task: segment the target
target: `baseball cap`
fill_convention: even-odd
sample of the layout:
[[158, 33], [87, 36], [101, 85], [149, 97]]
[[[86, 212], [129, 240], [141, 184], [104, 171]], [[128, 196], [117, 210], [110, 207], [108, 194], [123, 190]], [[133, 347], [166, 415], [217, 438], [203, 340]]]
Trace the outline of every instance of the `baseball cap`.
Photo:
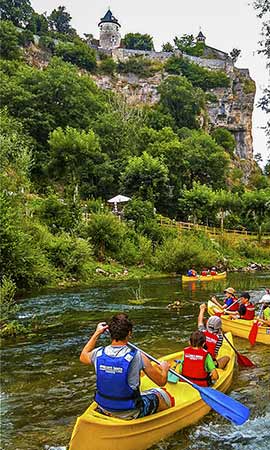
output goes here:
[[227, 292], [231, 294], [235, 294], [236, 291], [233, 289], [235, 288], [229, 287], [225, 289], [224, 292], [225, 294]]
[[250, 300], [250, 294], [248, 292], [245, 292], [241, 293], [242, 294], [238, 297], [241, 298], [242, 297], [247, 299]]
[[216, 316], [212, 316], [208, 319], [207, 324], [207, 330], [210, 332], [217, 332], [221, 329], [222, 323], [220, 317]]
[[266, 294], [260, 299], [259, 303], [270, 303], [270, 294]]

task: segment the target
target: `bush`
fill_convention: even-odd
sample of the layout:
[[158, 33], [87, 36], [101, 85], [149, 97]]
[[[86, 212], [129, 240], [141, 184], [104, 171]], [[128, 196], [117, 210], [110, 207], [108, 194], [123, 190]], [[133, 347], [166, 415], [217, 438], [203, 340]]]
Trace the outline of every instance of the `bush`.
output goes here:
[[147, 223], [150, 220], [154, 218], [154, 204], [149, 201], [144, 201], [138, 198], [135, 198], [130, 201], [127, 204], [124, 208], [124, 215], [125, 219], [129, 221], [130, 220], [134, 222], [136, 228], [137, 228], [139, 224]]
[[211, 134], [212, 136], [218, 144], [222, 146], [230, 155], [233, 155], [236, 146], [236, 142], [234, 137], [231, 132], [226, 129], [227, 128], [223, 128], [219, 127], [221, 128], [216, 128]]
[[102, 73], [112, 75], [114, 74], [117, 68], [117, 63], [112, 59], [114, 58], [106, 58], [102, 60], [99, 65], [99, 71]]
[[133, 56], [124, 61], [119, 61], [118, 66], [118, 71], [122, 73], [133, 73], [144, 78], [145, 78], [155, 75], [153, 74], [161, 68], [155, 64], [149, 59], [142, 56]]
[[39, 44], [41, 48], [51, 51], [53, 53], [55, 52], [56, 42], [56, 41], [53, 37], [45, 35], [40, 37]]
[[14, 301], [14, 297], [16, 290], [16, 286], [12, 279], [5, 276], [4, 275], [1, 282], [0, 291], [0, 311], [1, 315], [0, 320], [1, 324], [5, 323], [12, 315], [14, 315], [17, 310], [17, 306]]
[[2, 20], [0, 22], [0, 27], [1, 57], [10, 60], [16, 59], [20, 59], [22, 55], [19, 42], [19, 33], [16, 28], [11, 22]]
[[55, 50], [55, 54], [60, 57], [66, 62], [69, 62], [78, 66], [78, 67], [86, 70], [92, 72], [96, 69], [96, 56], [95, 51], [91, 48], [85, 43], [79, 40], [74, 40], [74, 42], [64, 42], [66, 43], [61, 42], [56, 45]]
[[30, 44], [34, 42], [34, 36], [32, 32], [32, 31], [26, 29], [21, 32], [20, 31], [19, 38], [19, 44], [23, 47], [29, 46]]

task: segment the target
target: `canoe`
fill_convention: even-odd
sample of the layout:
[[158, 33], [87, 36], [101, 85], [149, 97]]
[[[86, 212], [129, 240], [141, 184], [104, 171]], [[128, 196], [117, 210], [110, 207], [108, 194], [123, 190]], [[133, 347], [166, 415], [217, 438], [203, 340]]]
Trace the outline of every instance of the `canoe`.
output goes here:
[[[221, 316], [222, 324], [222, 328], [224, 332], [230, 331], [234, 335], [243, 338], [248, 339], [249, 333], [252, 326], [254, 322], [253, 320], [235, 319], [231, 319], [229, 315], [226, 314]], [[265, 344], [270, 345], [270, 326], [263, 325], [258, 327], [258, 333], [256, 338], [256, 342], [264, 343]], [[208, 311], [209, 315], [214, 315], [214, 308], [223, 311], [210, 300], [208, 303]]]
[[226, 270], [225, 272], [223, 272], [213, 276], [211, 275], [203, 276], [199, 275], [196, 277], [191, 277], [183, 275], [182, 276], [182, 282], [187, 282], [202, 281], [206, 281], [221, 280], [226, 278], [227, 274]]
[[[143, 450], [147, 449], [157, 442], [168, 437], [179, 430], [196, 422], [209, 412], [211, 408], [202, 400], [198, 391], [188, 384], [183, 382], [174, 384], [168, 382], [165, 387], [175, 398], [175, 406], [169, 409], [143, 418], [131, 420], [126, 420], [105, 416], [95, 411], [97, 405], [94, 401], [89, 407], [77, 420], [72, 435], [69, 450]], [[219, 356], [230, 355], [230, 360], [225, 370], [218, 369], [219, 374], [219, 378], [214, 387], [220, 391], [225, 392], [230, 388], [232, 381], [235, 358], [235, 354], [225, 339], [219, 352]], [[141, 391], [157, 386], [143, 374], [141, 381]], [[162, 360], [166, 360], [171, 362], [182, 357], [183, 352], [179, 352], [162, 357]], [[232, 338], [231, 333], [227, 333], [227, 337], [232, 343]]]

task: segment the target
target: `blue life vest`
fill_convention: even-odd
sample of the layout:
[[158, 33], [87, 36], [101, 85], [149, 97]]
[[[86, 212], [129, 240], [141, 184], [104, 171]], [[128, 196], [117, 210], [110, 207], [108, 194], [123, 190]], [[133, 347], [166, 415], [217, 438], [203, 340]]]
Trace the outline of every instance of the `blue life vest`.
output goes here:
[[137, 351], [132, 349], [132, 350], [123, 357], [118, 357], [108, 356], [105, 352], [103, 347], [97, 354], [96, 364], [97, 386], [95, 397], [95, 401], [103, 408], [110, 411], [121, 411], [135, 409], [139, 406], [140, 396], [139, 387], [136, 391], [130, 387], [128, 383], [128, 376], [130, 368], [130, 365]]

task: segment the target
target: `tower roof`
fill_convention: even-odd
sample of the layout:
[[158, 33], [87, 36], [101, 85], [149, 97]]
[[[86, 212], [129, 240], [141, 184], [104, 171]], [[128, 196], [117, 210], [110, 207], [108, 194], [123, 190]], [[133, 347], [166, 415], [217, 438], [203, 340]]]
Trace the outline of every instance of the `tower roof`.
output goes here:
[[118, 21], [113, 15], [110, 9], [108, 9], [108, 10], [104, 16], [104, 17], [100, 19], [100, 21], [98, 25], [99, 26], [103, 23], [114, 23], [118, 25], [119, 27], [121, 26]]
[[198, 40], [204, 40], [207, 38], [203, 35], [202, 31], [199, 31], [199, 32], [196, 38]]

